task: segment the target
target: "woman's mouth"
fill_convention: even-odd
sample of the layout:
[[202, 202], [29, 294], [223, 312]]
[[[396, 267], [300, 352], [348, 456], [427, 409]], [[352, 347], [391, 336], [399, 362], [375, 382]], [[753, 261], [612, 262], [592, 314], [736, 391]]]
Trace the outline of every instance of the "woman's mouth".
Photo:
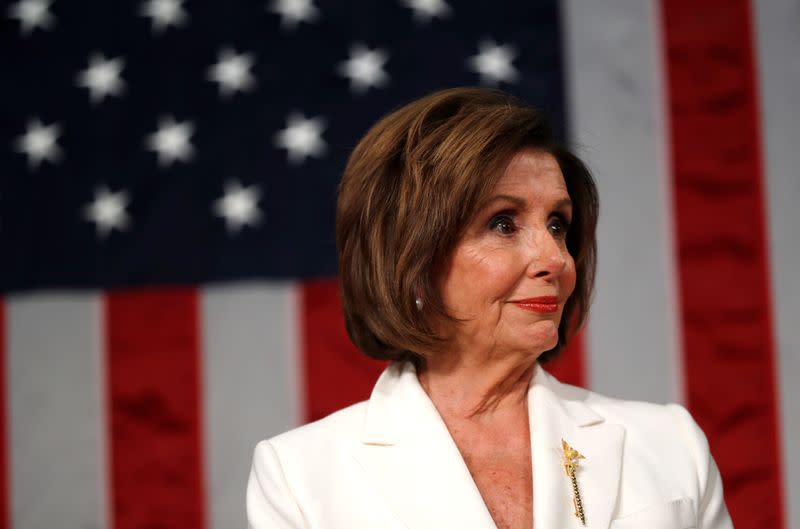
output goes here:
[[557, 312], [559, 306], [557, 297], [553, 296], [542, 296], [544, 297], [529, 298], [511, 301], [514, 304], [523, 310], [531, 312], [550, 313]]

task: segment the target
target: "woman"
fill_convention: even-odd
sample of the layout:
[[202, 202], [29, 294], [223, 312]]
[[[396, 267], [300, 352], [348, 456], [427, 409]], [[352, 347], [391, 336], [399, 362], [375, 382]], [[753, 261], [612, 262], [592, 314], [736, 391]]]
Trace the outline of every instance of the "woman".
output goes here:
[[379, 121], [357, 145], [347, 165], [339, 191], [336, 226], [344, 312], [351, 340], [370, 357], [393, 361], [378, 379], [370, 399], [257, 445], [248, 487], [247, 506], [250, 528], [391, 528], [430, 529], [437, 528], [560, 529], [569, 528], [723, 529], [732, 527], [723, 499], [721, 480], [703, 434], [684, 408], [616, 400], [558, 382], [541, 367], [564, 347], [587, 317], [594, 282], [598, 204], [594, 182], [582, 162], [554, 142], [539, 112], [498, 91], [461, 87], [438, 92], [403, 107]]

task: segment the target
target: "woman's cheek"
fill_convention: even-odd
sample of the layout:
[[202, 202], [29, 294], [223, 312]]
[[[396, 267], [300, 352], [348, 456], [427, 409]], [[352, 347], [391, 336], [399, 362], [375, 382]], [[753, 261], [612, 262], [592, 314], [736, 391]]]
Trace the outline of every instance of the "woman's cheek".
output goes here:
[[566, 281], [570, 295], [575, 288], [577, 275], [576, 272], [576, 267], [574, 261], [570, 255], [568, 267], [565, 272], [566, 276]]

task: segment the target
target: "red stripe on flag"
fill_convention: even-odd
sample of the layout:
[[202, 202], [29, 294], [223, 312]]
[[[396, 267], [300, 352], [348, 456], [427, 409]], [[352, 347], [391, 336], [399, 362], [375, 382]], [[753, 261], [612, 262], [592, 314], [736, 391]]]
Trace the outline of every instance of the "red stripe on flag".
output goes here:
[[300, 306], [301, 337], [303, 344], [305, 395], [305, 419], [309, 421], [318, 419], [346, 406], [368, 398], [375, 383], [386, 363], [373, 360], [367, 357], [352, 344], [345, 329], [343, 314], [339, 299], [338, 281], [333, 278], [304, 282], [301, 287]]
[[585, 325], [571, 340], [566, 348], [561, 351], [558, 357], [544, 365], [544, 369], [562, 382], [579, 386], [586, 387], [585, 337], [584, 336]]
[[116, 291], [105, 297], [106, 355], [110, 421], [110, 463], [112, 495], [112, 520], [114, 529], [138, 529], [149, 527], [168, 529], [204, 528], [205, 524], [202, 472], [200, 409], [200, 352], [198, 295], [193, 289], [173, 289]]
[[686, 389], [689, 408], [706, 433], [723, 476], [727, 503], [736, 527], [783, 528], [781, 472], [776, 413], [776, 394], [771, 306], [768, 272], [761, 155], [749, 5], [746, 0], [664, 0], [662, 4], [668, 83], [676, 231]]
[[6, 372], [7, 358], [6, 347], [8, 334], [6, 331], [7, 323], [4, 300], [0, 298], [0, 529], [7, 529], [10, 525], [8, 505], [8, 484], [9, 478], [8, 455], [8, 449], [7, 406], [7, 395]]

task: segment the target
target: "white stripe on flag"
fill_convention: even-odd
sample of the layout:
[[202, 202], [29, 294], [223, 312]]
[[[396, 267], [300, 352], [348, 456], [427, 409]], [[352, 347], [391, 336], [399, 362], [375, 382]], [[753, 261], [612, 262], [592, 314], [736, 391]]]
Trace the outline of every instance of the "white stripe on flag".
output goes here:
[[102, 336], [99, 296], [93, 294], [44, 294], [7, 297], [8, 346], [9, 449], [11, 526], [18, 529], [53, 527], [107, 528], [108, 475], [106, 465], [106, 426], [104, 404], [105, 389], [101, 351]]
[[239, 283], [220, 287], [208, 287], [202, 290], [202, 320], [203, 324], [205, 437], [209, 529], [224, 529], [247, 526], [244, 505], [245, 489], [253, 449], [258, 441], [299, 425], [301, 416], [300, 359], [295, 286], [291, 283]]
[[780, 393], [780, 427], [783, 447], [785, 500], [788, 516], [786, 527], [800, 527], [800, 414], [797, 409], [800, 393], [797, 377], [800, 372], [800, 334], [797, 323], [800, 315], [800, 281], [796, 278], [800, 266], [800, 245], [798, 241], [800, 226], [800, 109], [797, 102], [800, 91], [800, 30], [800, 5], [794, 0], [771, 0], [753, 3], [758, 67], [766, 181], [765, 196], [767, 200], [772, 287], [777, 354], [776, 375]]
[[588, 2], [569, 0], [563, 4], [567, 75], [572, 142], [593, 171], [598, 184], [601, 210], [597, 235], [599, 260], [596, 294], [587, 330], [588, 384], [594, 390], [619, 397], [662, 402], [682, 400], [679, 328], [677, 320], [677, 295], [673, 253], [671, 207], [664, 105], [662, 64], [656, 4], [637, 0], [603, 0]]

